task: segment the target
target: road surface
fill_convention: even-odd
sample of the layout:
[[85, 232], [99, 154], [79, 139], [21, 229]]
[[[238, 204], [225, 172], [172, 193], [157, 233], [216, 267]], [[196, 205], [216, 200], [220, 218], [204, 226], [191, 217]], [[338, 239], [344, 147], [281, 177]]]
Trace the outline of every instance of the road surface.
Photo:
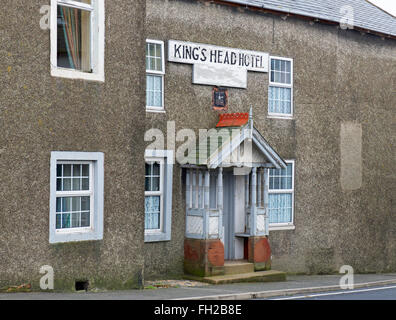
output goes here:
[[338, 291], [318, 293], [304, 294], [300, 294], [291, 296], [287, 296], [270, 298], [267, 300], [396, 300], [396, 285], [392, 285], [388, 286], [375, 287], [362, 289], [354, 289]]

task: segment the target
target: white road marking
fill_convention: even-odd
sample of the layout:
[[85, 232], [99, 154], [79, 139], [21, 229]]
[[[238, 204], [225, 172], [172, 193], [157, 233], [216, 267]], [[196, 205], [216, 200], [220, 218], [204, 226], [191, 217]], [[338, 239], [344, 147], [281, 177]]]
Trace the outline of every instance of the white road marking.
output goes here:
[[396, 286], [391, 286], [389, 287], [384, 287], [367, 289], [357, 290], [352, 290], [339, 292], [335, 292], [318, 294], [306, 295], [302, 296], [290, 297], [274, 299], [270, 299], [273, 300], [288, 300], [299, 299], [317, 297], [323, 296], [338, 295], [354, 293], [366, 292], [373, 291], [384, 290], [396, 288]]

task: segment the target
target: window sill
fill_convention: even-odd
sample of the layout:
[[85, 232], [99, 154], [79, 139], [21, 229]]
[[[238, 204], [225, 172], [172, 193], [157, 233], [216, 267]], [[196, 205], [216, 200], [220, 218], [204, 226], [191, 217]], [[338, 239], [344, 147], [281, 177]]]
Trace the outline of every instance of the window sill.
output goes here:
[[277, 226], [269, 226], [269, 231], [274, 231], [291, 230], [295, 230], [295, 226], [293, 225], [281, 225]]
[[154, 242], [157, 242], [170, 241], [171, 239], [170, 235], [166, 233], [162, 232], [153, 232], [149, 233], [145, 233], [144, 243]]
[[94, 81], [103, 82], [105, 81], [104, 76], [104, 74], [98, 73], [89, 73], [66, 69], [58, 68], [53, 68], [51, 71], [51, 76], [56, 77], [71, 79], [75, 79], [76, 80], [78, 79], [83, 80]]
[[73, 242], [92, 241], [99, 240], [103, 240], [103, 234], [99, 232], [96, 232], [92, 231], [90, 232], [77, 232], [63, 233], [59, 233], [51, 234], [50, 237], [50, 244], [62, 243]]
[[283, 115], [273, 115], [269, 114], [268, 113], [267, 118], [272, 119], [277, 119], [290, 120], [294, 120], [294, 116], [292, 115], [287, 115], [281, 116]]
[[165, 109], [163, 108], [147, 107], [146, 108], [146, 112], [151, 113], [166, 113]]

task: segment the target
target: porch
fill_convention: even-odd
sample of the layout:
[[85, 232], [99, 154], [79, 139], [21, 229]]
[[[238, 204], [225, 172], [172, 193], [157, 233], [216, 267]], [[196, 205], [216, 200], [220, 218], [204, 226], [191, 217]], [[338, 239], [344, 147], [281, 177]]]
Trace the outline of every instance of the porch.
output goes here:
[[[256, 272], [271, 270], [271, 249], [268, 241], [269, 229], [268, 206], [269, 168], [286, 168], [286, 164], [281, 158], [269, 145], [254, 127], [251, 114], [226, 114], [221, 116], [217, 126], [195, 149], [183, 166], [186, 203], [185, 264], [185, 273], [203, 278], [221, 276], [219, 279], [205, 279], [209, 281], [235, 281], [235, 274], [242, 275], [239, 280], [248, 281], [265, 275]], [[283, 278], [284, 274], [269, 272]], [[238, 269], [242, 272], [234, 272]]]

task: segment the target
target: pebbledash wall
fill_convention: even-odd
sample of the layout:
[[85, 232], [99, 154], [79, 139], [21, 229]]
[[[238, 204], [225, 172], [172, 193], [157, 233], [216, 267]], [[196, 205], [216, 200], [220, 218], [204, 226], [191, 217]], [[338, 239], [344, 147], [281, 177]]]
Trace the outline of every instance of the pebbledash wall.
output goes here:
[[[294, 226], [288, 230], [270, 231], [273, 268], [290, 272], [319, 273], [338, 271], [341, 265], [349, 264], [359, 272], [396, 271], [396, 244], [394, 150], [394, 119], [396, 76], [395, 41], [353, 31], [347, 31], [290, 17], [284, 20], [277, 16], [252, 12], [204, 1], [163, 0], [105, 1], [104, 30], [104, 82], [51, 76], [50, 54], [51, 50], [50, 31], [40, 29], [41, 7], [50, 4], [49, 0], [16, 1], [6, 0], [0, 15], [0, 178], [0, 287], [30, 283], [38, 289], [41, 265], [51, 265], [55, 270], [55, 289], [73, 289], [76, 280], [89, 280], [91, 287], [128, 288], [141, 286], [143, 278], [173, 277], [183, 274], [185, 226], [185, 200], [182, 171], [178, 165], [173, 166], [172, 179], [167, 179], [167, 196], [172, 198], [170, 233], [156, 239], [145, 236], [145, 160], [144, 132], [153, 127], [166, 132], [168, 121], [175, 121], [175, 129], [209, 129], [217, 124], [219, 113], [211, 109], [212, 86], [192, 85], [192, 65], [166, 62], [164, 78], [164, 112], [145, 112], [145, 39], [164, 41], [166, 53], [168, 40], [180, 40], [269, 53], [270, 55], [294, 59], [293, 116], [290, 120], [268, 117], [268, 73], [248, 72], [248, 89], [229, 89], [229, 112], [248, 112], [252, 105], [255, 126], [285, 160], [295, 160]], [[100, 163], [103, 157], [103, 231], [98, 240], [50, 243], [50, 226], [51, 168], [53, 151], [80, 152]], [[360, 153], [361, 161], [351, 162]], [[350, 144], [359, 148], [349, 152]]]
[[[75, 281], [89, 281], [90, 287], [129, 288], [142, 286], [144, 259], [143, 250], [144, 222], [144, 144], [144, 71], [145, 39], [144, 35], [145, 1], [105, 1], [104, 20], [104, 82], [62, 78], [51, 76], [50, 54], [51, 50], [50, 31], [41, 29], [40, 22], [45, 26], [46, 7], [52, 3], [48, 0], [19, 1], [3, 0], [0, 15], [0, 177], [0, 287], [30, 283], [37, 289], [39, 285], [41, 266], [48, 265], [54, 268], [55, 289], [74, 289]], [[83, 160], [91, 153], [104, 159], [103, 235], [98, 235], [98, 240], [61, 243], [50, 243], [50, 176], [51, 154], [55, 151], [83, 152]]]
[[[294, 224], [286, 230], [271, 230], [269, 237], [272, 250], [272, 268], [293, 273], [337, 273], [342, 265], [351, 265], [356, 272], [383, 272], [396, 270], [395, 169], [395, 140], [394, 119], [396, 100], [396, 41], [391, 39], [384, 40], [380, 37], [291, 17], [284, 19], [280, 16], [249, 11], [241, 7], [232, 7], [207, 1], [170, 1], [148, 0], [146, 4], [146, 38], [165, 42], [164, 112], [146, 112], [146, 130], [156, 127], [166, 133], [168, 121], [174, 121], [176, 130], [191, 128], [196, 130], [214, 128], [220, 113], [211, 109], [212, 86], [192, 84], [192, 65], [168, 62], [168, 40], [175, 40], [264, 52], [274, 56], [293, 59], [293, 116], [285, 120], [268, 116], [268, 73], [249, 72], [247, 89], [229, 88], [229, 112], [248, 112], [252, 105], [255, 126], [285, 160], [295, 160]], [[170, 242], [145, 243], [145, 276], [152, 277], [167, 274], [181, 274], [183, 270], [183, 247], [185, 227], [185, 197], [182, 171], [177, 164], [174, 168], [173, 185], [172, 232]]]

